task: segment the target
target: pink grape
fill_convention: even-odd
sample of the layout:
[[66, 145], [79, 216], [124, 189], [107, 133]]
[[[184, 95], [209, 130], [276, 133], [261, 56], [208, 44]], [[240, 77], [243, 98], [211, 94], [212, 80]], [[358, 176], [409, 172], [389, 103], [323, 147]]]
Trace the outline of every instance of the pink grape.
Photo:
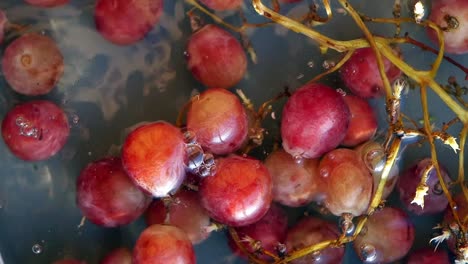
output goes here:
[[195, 133], [196, 141], [206, 150], [214, 154], [222, 155], [234, 152], [241, 147], [247, 137], [248, 127], [248, 122], [246, 112], [238, 97], [231, 92], [220, 88], [211, 88], [202, 93], [191, 101], [191, 105], [187, 114], [187, 128], [191, 131]]
[[277, 150], [270, 154], [265, 161], [265, 165], [268, 169], [272, 177], [273, 183], [273, 200], [286, 206], [295, 207], [303, 206], [313, 201], [320, 201], [324, 193], [323, 188], [318, 168], [319, 160], [315, 159], [304, 160], [299, 162], [283, 150]]
[[242, 5], [243, 1], [244, 0], [200, 0], [201, 3], [210, 8], [217, 11], [222, 11], [233, 10], [237, 9]]
[[25, 0], [25, 2], [31, 5], [42, 7], [55, 7], [67, 4], [68, 2], [69, 4], [69, 0]]
[[350, 109], [351, 117], [348, 129], [346, 135], [341, 144], [348, 147], [353, 147], [365, 142], [371, 139], [375, 134], [377, 130], [377, 119], [373, 109], [366, 100], [352, 95], [348, 95], [343, 97], [349, 109]]
[[[406, 209], [413, 213], [418, 215], [427, 214], [434, 214], [442, 212], [448, 206], [448, 201], [442, 190], [435, 168], [433, 168], [428, 172], [426, 183], [429, 189], [424, 198], [424, 208], [416, 204], [412, 203], [416, 193], [416, 189], [420, 183], [426, 169], [433, 164], [430, 158], [427, 158], [422, 160], [404, 172], [400, 177], [397, 185], [401, 200]], [[450, 183], [450, 178], [447, 172], [444, 168], [440, 167], [442, 175], [446, 183]]]
[[362, 260], [372, 263], [392, 263], [404, 257], [409, 251], [413, 243], [415, 235], [414, 227], [405, 212], [398, 208], [386, 207], [378, 211], [377, 211], [369, 217], [364, 229], [358, 236], [354, 242], [354, 248]]
[[46, 36], [34, 33], [30, 33], [22, 36], [12, 42], [5, 50], [2, 60], [2, 69], [6, 80], [13, 90], [21, 94], [33, 96], [38, 95], [43, 95], [48, 93], [55, 87], [62, 76], [64, 71], [64, 59], [59, 49], [53, 40]]
[[[336, 240], [339, 236], [339, 231], [335, 225], [319, 218], [307, 216], [303, 218], [290, 229], [287, 234], [286, 245], [289, 253], [294, 250], [299, 249], [327, 240]], [[306, 264], [310, 263], [325, 264], [329, 264], [342, 263], [343, 261], [345, 251], [343, 247], [335, 248], [330, 247], [320, 251], [307, 255], [291, 262], [293, 264]]]
[[296, 158], [317, 158], [337, 147], [341, 143], [345, 136], [347, 131], [350, 118], [350, 111], [340, 94], [328, 86], [321, 84], [308, 84], [295, 91], [287, 102], [282, 112], [281, 131], [284, 150]]
[[217, 26], [209, 24], [196, 31], [191, 37], [188, 42], [186, 54], [188, 68], [196, 79], [209, 88], [229, 88], [237, 84], [245, 75], [247, 67], [247, 58], [242, 46], [239, 42], [233, 35]]
[[217, 160], [217, 168], [214, 175], [203, 178], [199, 190], [201, 197], [202, 204], [207, 210], [210, 216], [215, 220], [221, 223], [236, 227], [247, 225], [254, 223], [261, 219], [267, 212], [270, 206], [272, 199], [272, 182], [270, 174], [264, 165], [259, 161], [254, 159], [233, 155], [225, 158], [221, 158]]
[[339, 216], [345, 213], [349, 213], [355, 216], [365, 213], [369, 205], [373, 191], [373, 178], [363, 161], [359, 157], [357, 153], [353, 150], [347, 149], [335, 149], [324, 156], [320, 162], [319, 167], [319, 172], [325, 185], [324, 189], [326, 193], [325, 197], [325, 205], [332, 214]]
[[407, 264], [450, 264], [449, 256], [448, 255], [447, 251], [441, 250], [435, 250], [431, 248], [422, 248], [411, 253], [408, 258]]
[[[349, 60], [341, 67], [340, 71], [341, 77], [347, 87], [356, 95], [363, 98], [373, 98], [382, 96], [384, 91], [383, 82], [378, 69], [377, 61], [375, 54], [371, 48], [361, 48], [356, 50]], [[401, 75], [401, 71], [387, 59], [383, 57], [384, 67], [386, 75], [391, 83], [397, 79]]]
[[140, 234], [133, 251], [132, 264], [168, 263], [187, 264], [195, 264], [196, 262], [194, 249], [187, 235], [180, 229], [176, 227], [167, 225], [159, 225], [155, 224], [147, 228]]
[[126, 248], [117, 248], [111, 252], [102, 260], [101, 260], [100, 264], [132, 264], [132, 255], [130, 250]]
[[[463, 54], [468, 53], [468, 2], [465, 0], [434, 0], [432, 3], [431, 13], [428, 19], [437, 24], [443, 29], [448, 29], [443, 31], [443, 35], [445, 44], [445, 51], [455, 54]], [[430, 38], [432, 39], [434, 43], [438, 43], [437, 35], [435, 31], [429, 28], [427, 30]], [[453, 23], [453, 27], [450, 27], [450, 23]]]
[[[236, 231], [245, 248], [251, 253], [255, 253], [255, 250], [249, 242], [260, 241], [262, 248], [271, 252], [275, 252], [278, 245], [284, 243], [286, 239], [288, 219], [286, 213], [278, 206], [273, 204], [270, 208], [266, 215], [257, 222], [246, 226], [235, 228]], [[247, 257], [235, 243], [231, 236], [229, 236], [229, 245], [235, 254], [247, 259]], [[262, 254], [261, 258], [267, 261], [272, 259], [268, 256]]]
[[155, 197], [162, 197], [166, 196], [172, 191], [177, 189], [183, 181], [185, 176], [185, 161], [187, 160], [184, 140], [182, 134], [178, 128], [170, 124], [163, 121], [159, 121], [143, 125], [132, 131], [126, 138], [122, 150], [122, 159], [124, 167], [132, 180], [142, 189]]
[[163, 0], [135, 0], [131, 1], [125, 0], [98, 0], [95, 9], [94, 17], [97, 31], [105, 38], [112, 43], [120, 45], [128, 45], [139, 41], [144, 38], [147, 34], [158, 22], [163, 12]]
[[210, 233], [208, 229], [211, 223], [208, 215], [205, 209], [201, 205], [200, 199], [197, 192], [186, 190], [180, 190], [173, 196], [169, 202], [166, 202], [162, 200], [155, 200], [147, 210], [146, 218], [146, 222], [148, 225], [159, 224], [166, 224], [176, 226], [185, 232], [194, 245], [202, 242], [208, 237]]
[[20, 104], [11, 109], [4, 118], [2, 124], [2, 135], [5, 143], [13, 154], [22, 160], [31, 161], [38, 161], [48, 159], [58, 153], [65, 144], [70, 134], [70, 130], [67, 118], [63, 110], [53, 103], [48, 101], [37, 100]]
[[4, 11], [0, 9], [0, 44], [2, 44], [7, 25], [8, 25], [8, 20], [6, 15]]
[[136, 219], [144, 212], [151, 202], [151, 197], [148, 196], [135, 186], [122, 167], [122, 162], [120, 158], [114, 157], [108, 157], [88, 164], [83, 170], [77, 180], [77, 203], [84, 216], [92, 222], [105, 227], [114, 227], [128, 224]]

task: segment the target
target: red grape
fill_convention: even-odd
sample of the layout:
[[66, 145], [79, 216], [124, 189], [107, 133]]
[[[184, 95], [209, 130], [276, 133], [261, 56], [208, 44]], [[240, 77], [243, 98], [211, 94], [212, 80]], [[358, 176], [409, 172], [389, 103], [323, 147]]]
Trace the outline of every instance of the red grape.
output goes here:
[[351, 115], [349, 126], [345, 138], [341, 144], [345, 146], [350, 147], [356, 146], [362, 143], [371, 139], [375, 135], [377, 128], [377, 120], [373, 109], [366, 100], [352, 95], [348, 95], [343, 98], [349, 108]]
[[272, 182], [270, 174], [264, 165], [258, 160], [233, 155], [225, 158], [221, 158], [217, 160], [217, 168], [214, 175], [203, 178], [200, 187], [200, 192], [202, 204], [207, 210], [212, 218], [221, 223], [233, 226], [242, 226], [254, 223], [263, 217], [267, 212], [270, 206], [272, 199]]
[[175, 226], [184, 231], [192, 242], [192, 244], [197, 244], [208, 238], [209, 234], [210, 219], [205, 209], [201, 205], [198, 193], [187, 190], [180, 190], [175, 194], [167, 204], [166, 206], [164, 200], [155, 200], [147, 211], [146, 219], [147, 225], [160, 224], [167, 224]]
[[31, 5], [42, 7], [55, 7], [66, 4], [70, 1], [68, 0], [25, 0], [25, 2]]
[[431, 248], [424, 248], [415, 251], [410, 254], [408, 259], [407, 264], [450, 264], [450, 262], [449, 257], [447, 252], [443, 250], [435, 250]]
[[61, 259], [63, 260], [59, 260], [52, 263], [55, 264], [85, 264], [87, 263], [83, 261], [79, 261], [74, 259]]
[[287, 206], [294, 207], [304, 206], [312, 201], [320, 200], [323, 195], [323, 188], [318, 171], [319, 160], [317, 159], [304, 160], [298, 163], [294, 158], [283, 150], [277, 150], [269, 155], [265, 161], [265, 165], [269, 171], [273, 181], [273, 200]]
[[364, 228], [354, 242], [354, 248], [362, 260], [372, 263], [389, 263], [400, 259], [408, 253], [414, 241], [414, 227], [405, 212], [398, 208], [386, 207], [370, 215]]
[[[286, 238], [288, 219], [286, 213], [278, 206], [273, 204], [270, 208], [266, 215], [257, 222], [253, 224], [236, 228], [236, 231], [244, 246], [251, 254], [257, 252], [250, 242], [259, 241], [262, 248], [271, 252], [275, 252], [277, 247], [280, 243], [283, 244]], [[235, 243], [233, 239], [229, 235], [229, 245], [235, 254], [245, 258], [247, 258]], [[263, 254], [262, 259], [267, 260], [271, 260], [271, 258]]]
[[30, 33], [22, 36], [12, 42], [5, 50], [2, 61], [2, 69], [6, 80], [12, 88], [12, 89], [21, 94], [34, 96], [35, 95], [43, 95], [49, 93], [56, 85], [62, 76], [64, 71], [64, 59], [59, 49], [53, 40], [48, 37], [34, 33]]
[[2, 135], [6, 144], [13, 154], [19, 158], [28, 161], [36, 161], [45, 160], [55, 155], [65, 144], [69, 136], [70, 130], [67, 118], [63, 110], [51, 102], [41, 100], [37, 100], [21, 104], [16, 106], [7, 113], [2, 123]]
[[126, 248], [118, 248], [109, 253], [100, 263], [101, 264], [132, 264], [132, 255], [130, 250]]
[[94, 17], [97, 31], [105, 38], [112, 43], [120, 45], [127, 45], [132, 44], [144, 38], [149, 31], [157, 24], [163, 11], [163, 0], [135, 0], [131, 1], [125, 0], [98, 0], [95, 9]]
[[[468, 202], [465, 197], [463, 193], [461, 193], [453, 197], [456, 204], [456, 209], [457, 213], [462, 225], [465, 229], [468, 228]], [[453, 215], [451, 207], [447, 207], [444, 216], [444, 221], [447, 226], [451, 228], [452, 226], [457, 229], [461, 230], [461, 229], [456, 222]], [[455, 249], [456, 240], [454, 234], [453, 236], [453, 232], [447, 242], [449, 248], [452, 252], [457, 253]], [[465, 234], [466, 239], [468, 239], [468, 234]]]
[[[413, 213], [418, 215], [427, 214], [433, 214], [442, 212], [448, 206], [448, 201], [442, 190], [435, 168], [429, 170], [426, 183], [429, 189], [424, 198], [424, 209], [419, 205], [411, 203], [415, 196], [417, 187], [420, 183], [426, 169], [428, 169], [432, 164], [431, 158], [427, 158], [420, 161], [406, 171], [399, 177], [398, 184], [398, 190], [400, 194], [400, 198], [406, 209]], [[442, 175], [447, 184], [450, 180], [447, 172], [444, 168], [440, 167]]]
[[0, 9], [0, 44], [2, 44], [4, 37], [5, 31], [8, 24], [8, 20], [6, 15], [4, 11]]
[[[429, 19], [436, 23], [443, 29], [448, 29], [443, 32], [445, 46], [445, 50], [450, 53], [457, 54], [463, 54], [468, 53], [468, 1], [464, 0], [433, 0], [431, 12]], [[428, 29], [429, 37], [436, 43], [438, 43], [437, 35], [435, 31], [429, 28]]]
[[214, 10], [220, 11], [233, 10], [238, 8], [242, 5], [243, 1], [244, 0], [200, 0], [200, 2], [204, 4], [206, 6]]
[[349, 110], [341, 95], [331, 88], [322, 84], [308, 84], [299, 89], [290, 97], [283, 110], [282, 116], [281, 131], [284, 150], [296, 158], [298, 157], [305, 158], [317, 158], [337, 147], [342, 141], [346, 134], [349, 122], [350, 114]]
[[215, 25], [209, 24], [196, 31], [191, 37], [188, 42], [186, 54], [188, 68], [196, 79], [209, 88], [229, 88], [235, 85], [244, 77], [247, 67], [247, 59], [243, 48], [237, 39], [228, 32]]
[[359, 216], [365, 212], [369, 205], [373, 191], [373, 178], [363, 161], [359, 157], [357, 153], [353, 150], [347, 149], [335, 149], [324, 156], [320, 162], [319, 168], [319, 172], [325, 185], [326, 196], [325, 201], [325, 206], [335, 215], [339, 216], [345, 213], [349, 213], [355, 216]]
[[183, 181], [185, 176], [185, 167], [186, 153], [184, 140], [182, 134], [178, 128], [170, 124], [163, 121], [156, 122], [143, 125], [132, 131], [125, 140], [122, 150], [122, 159], [125, 170], [138, 186], [152, 195], [156, 197], [163, 197], [168, 195], [172, 191], [178, 188]]
[[[333, 224], [319, 218], [313, 217], [304, 217], [289, 230], [287, 235], [286, 244], [288, 251], [290, 252], [296, 249], [300, 249], [327, 240], [335, 240], [340, 236], [337, 227]], [[321, 251], [307, 255], [291, 262], [293, 264], [306, 264], [310, 263], [325, 264], [329, 264], [342, 263], [345, 251], [344, 247], [336, 248], [329, 247]]]
[[248, 122], [245, 110], [238, 97], [229, 91], [219, 88], [211, 88], [200, 94], [199, 96], [192, 100], [190, 108], [187, 114], [187, 128], [195, 133], [197, 142], [205, 149], [215, 154], [221, 155], [231, 153], [238, 149], [243, 144], [247, 137], [248, 127]]
[[176, 227], [167, 225], [159, 225], [152, 225], [143, 231], [137, 241], [133, 253], [133, 264], [171, 263], [184, 264], [196, 264], [195, 253], [191, 242], [185, 233], [180, 229]]
[[77, 203], [83, 214], [92, 222], [98, 225], [109, 227], [113, 227], [127, 224], [135, 220], [144, 212], [151, 202], [151, 197], [148, 196], [135, 186], [123, 169], [121, 158], [109, 157], [91, 163], [82, 171], [77, 181]]
[[[360, 97], [367, 98], [380, 97], [383, 93], [383, 82], [379, 72], [377, 62], [374, 51], [370, 48], [360, 48], [362, 49], [357, 49], [351, 57], [340, 69], [341, 77], [347, 87], [355, 94]], [[387, 59], [383, 58], [385, 72], [390, 82], [394, 81], [401, 75], [401, 71]]]

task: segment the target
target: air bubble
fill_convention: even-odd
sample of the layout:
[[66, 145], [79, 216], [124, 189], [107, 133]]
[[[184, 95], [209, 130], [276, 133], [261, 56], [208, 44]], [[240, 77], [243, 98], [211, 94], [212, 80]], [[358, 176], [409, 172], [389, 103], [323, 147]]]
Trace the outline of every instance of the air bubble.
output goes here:
[[294, 156], [293, 159], [294, 157], [294, 162], [297, 164], [302, 164], [304, 160], [304, 158], [300, 156]]
[[206, 153], [203, 158], [204, 160], [204, 165], [208, 167], [211, 167], [215, 165], [215, 161], [214, 156], [210, 153]]
[[327, 70], [335, 66], [337, 64], [334, 61], [330, 60], [325, 60], [322, 65], [324, 69], [328, 69]]
[[198, 169], [203, 163], [204, 159], [204, 155], [203, 150], [199, 145], [191, 145], [187, 148], [188, 158], [188, 166], [189, 170], [194, 171]]
[[336, 90], [340, 95], [344, 96], [348, 95], [347, 94], [343, 89], [339, 88]]
[[74, 124], [78, 124], [80, 119], [78, 115], [74, 114], [72, 116], [72, 121]]
[[360, 255], [364, 262], [369, 263], [373, 263], [377, 258], [377, 253], [375, 247], [367, 244], [361, 247]]
[[353, 219], [353, 215], [348, 213], [343, 213], [339, 220], [339, 225], [343, 233], [349, 236], [353, 234], [355, 229], [355, 226], [352, 220]]
[[432, 191], [433, 193], [433, 194], [437, 195], [441, 195], [443, 194], [443, 190], [441, 185], [440, 182], [437, 182], [433, 187]]
[[309, 68], [313, 68], [314, 66], [314, 62], [313, 61], [309, 61], [307, 64]]
[[186, 144], [195, 144], [196, 142], [196, 136], [194, 132], [190, 130], [187, 130], [183, 132], [184, 140]]
[[383, 149], [373, 149], [375, 150], [371, 150], [366, 153], [364, 158], [364, 162], [368, 169], [373, 173], [380, 173], [382, 172], [385, 165], [386, 159], [385, 153], [384, 153]]
[[325, 178], [329, 176], [330, 172], [329, 172], [328, 168], [324, 168], [320, 169], [320, 172], [319, 172], [321, 176]]
[[39, 244], [34, 244], [32, 247], [32, 251], [34, 254], [38, 254], [42, 253], [43, 249], [41, 245]]
[[314, 262], [318, 262], [322, 260], [321, 259], [322, 255], [320, 251], [314, 251], [313, 253], [312, 251], [312, 256], [314, 260]]

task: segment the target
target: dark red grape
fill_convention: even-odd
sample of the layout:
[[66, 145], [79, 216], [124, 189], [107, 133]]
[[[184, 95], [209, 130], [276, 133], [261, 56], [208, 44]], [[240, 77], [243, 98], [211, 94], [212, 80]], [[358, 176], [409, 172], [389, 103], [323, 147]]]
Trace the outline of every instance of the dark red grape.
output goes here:
[[196, 79], [209, 88], [229, 88], [237, 84], [245, 75], [247, 67], [247, 58], [242, 46], [239, 42], [233, 35], [217, 26], [208, 24], [197, 31], [191, 36], [188, 42], [186, 54], [188, 68]]
[[[336, 240], [339, 236], [339, 231], [335, 225], [319, 218], [313, 217], [304, 217], [289, 230], [287, 235], [286, 244], [288, 251], [291, 252], [294, 250], [299, 249], [327, 240]], [[345, 251], [344, 247], [334, 248], [330, 247], [321, 251], [307, 255], [291, 262], [293, 264], [307, 264], [311, 263], [324, 264], [329, 264], [342, 263]]]
[[[422, 160], [404, 172], [399, 178], [397, 185], [401, 200], [406, 209], [413, 213], [418, 215], [427, 214], [433, 214], [442, 212], [448, 206], [448, 201], [442, 190], [435, 168], [431, 169], [428, 174], [426, 183], [429, 189], [424, 198], [424, 209], [419, 205], [411, 203], [415, 196], [417, 187], [420, 183], [426, 169], [428, 169], [432, 164], [430, 157]], [[440, 169], [443, 177], [446, 183], [450, 183], [450, 178], [445, 170], [441, 165]]]
[[284, 150], [296, 158], [317, 158], [337, 147], [342, 141], [346, 134], [350, 117], [350, 112], [342, 96], [330, 87], [320, 84], [308, 84], [299, 89], [290, 97], [285, 106], [282, 113], [281, 132]]
[[406, 255], [412, 246], [414, 239], [414, 227], [405, 212], [398, 208], [386, 207], [370, 215], [364, 228], [354, 242], [354, 248], [362, 260], [371, 263], [390, 263], [400, 259]]
[[324, 193], [324, 192], [318, 168], [319, 163], [319, 159], [313, 159], [303, 160], [299, 162], [283, 150], [277, 150], [269, 155], [265, 161], [265, 165], [269, 171], [273, 181], [273, 200], [286, 206], [295, 207], [303, 206], [313, 201], [320, 201]]
[[[355, 94], [360, 97], [367, 98], [379, 97], [382, 96], [384, 91], [383, 82], [379, 72], [377, 62], [374, 51], [370, 48], [362, 48], [356, 50], [352, 56], [340, 69], [341, 77], [347, 87]], [[385, 72], [390, 82], [394, 81], [401, 75], [401, 71], [387, 59], [383, 58]]]
[[66, 4], [70, 1], [68, 0], [25, 0], [25, 2], [31, 5], [42, 7], [55, 7]]
[[132, 255], [130, 250], [126, 248], [118, 248], [109, 253], [100, 263], [101, 264], [132, 264]]
[[[284, 243], [286, 238], [288, 219], [286, 213], [278, 206], [273, 204], [270, 208], [266, 215], [257, 222], [253, 224], [236, 228], [235, 229], [245, 248], [252, 254], [256, 252], [254, 247], [252, 247], [252, 242], [259, 241], [262, 248], [274, 253], [277, 246]], [[235, 243], [233, 239], [229, 235], [229, 245], [234, 253], [244, 258], [247, 258]], [[267, 260], [267, 261], [272, 259], [266, 255], [262, 255], [261, 259]]]
[[423, 248], [413, 252], [410, 254], [408, 259], [407, 264], [450, 264], [449, 256], [448, 255], [447, 251], [441, 250], [435, 250], [431, 248]]
[[59, 260], [52, 263], [55, 264], [85, 264], [87, 263], [83, 261], [79, 261], [74, 259], [61, 259], [63, 260]]
[[98, 0], [95, 9], [94, 17], [97, 31], [105, 38], [112, 43], [120, 45], [127, 45], [132, 44], [144, 38], [149, 31], [157, 24], [163, 11], [163, 0], [135, 0], [131, 1], [125, 0]]
[[353, 150], [347, 149], [335, 149], [324, 156], [320, 162], [319, 168], [319, 172], [325, 185], [325, 205], [332, 214], [339, 216], [345, 213], [349, 213], [355, 216], [365, 213], [369, 205], [373, 191], [373, 178], [363, 161], [359, 157], [357, 153]]
[[220, 11], [233, 10], [238, 8], [242, 6], [243, 0], [200, 0], [200, 2], [204, 4], [206, 6], [214, 10]]
[[192, 242], [192, 244], [197, 244], [208, 238], [210, 233], [208, 229], [210, 225], [210, 219], [205, 209], [201, 205], [199, 196], [197, 192], [186, 190], [180, 190], [173, 196], [172, 196], [170, 201], [165, 203], [163, 200], [155, 200], [147, 211], [146, 222], [148, 225], [159, 224], [166, 224], [175, 226], [184, 231]]
[[[468, 1], [464, 0], [434, 0], [432, 3], [431, 13], [429, 19], [436, 23], [444, 30], [443, 34], [445, 45], [445, 51], [455, 54], [463, 54], [468, 53]], [[435, 31], [429, 28], [428, 29], [429, 37], [436, 43], [438, 43], [437, 35]]]
[[195, 133], [197, 143], [210, 152], [220, 155], [231, 153], [240, 148], [246, 139], [248, 130], [248, 122], [245, 110], [238, 97], [229, 91], [219, 88], [210, 88], [192, 100], [190, 108], [187, 114], [187, 128], [191, 131]]
[[133, 264], [173, 263], [182, 264], [195, 264], [196, 262], [194, 249], [187, 235], [180, 229], [176, 227], [167, 225], [159, 225], [152, 225], [144, 230], [140, 235], [133, 250]]
[[[456, 210], [462, 226], [466, 229], [468, 226], [468, 202], [463, 193], [461, 193], [452, 198], [456, 204]], [[445, 211], [444, 218], [445, 223], [448, 227], [452, 227], [456, 229], [461, 230], [454, 218], [451, 207], [447, 207]], [[448, 240], [447, 243], [451, 251], [456, 254], [456, 240], [454, 235], [452, 234]], [[468, 240], [468, 236], [466, 233], [465, 236]]]
[[35, 95], [43, 95], [49, 93], [56, 85], [62, 76], [64, 69], [64, 59], [59, 49], [53, 40], [46, 36], [34, 33], [30, 33], [22, 36], [12, 42], [6, 49], [3, 55], [2, 62], [2, 69], [6, 80], [13, 90], [21, 94], [34, 96]]
[[242, 226], [254, 223], [263, 217], [267, 212], [270, 206], [272, 199], [272, 182], [270, 174], [264, 165], [258, 160], [233, 155], [225, 158], [221, 158], [217, 160], [217, 168], [214, 175], [203, 178], [200, 187], [200, 192], [202, 204], [207, 210], [212, 218], [221, 223], [233, 226]]
[[114, 227], [127, 224], [135, 220], [144, 212], [151, 202], [151, 198], [141, 191], [131, 180], [127, 175], [123, 168], [121, 159], [116, 157], [108, 157], [91, 163], [82, 171], [77, 181], [77, 203], [82, 212], [85, 217], [95, 224], [107, 227]]
[[0, 9], [0, 44], [2, 44], [7, 25], [8, 25], [8, 20], [6, 15], [4, 11]]
[[21, 104], [16, 106], [7, 113], [2, 123], [2, 135], [6, 144], [13, 154], [19, 158], [28, 161], [36, 161], [45, 160], [55, 155], [65, 144], [69, 136], [70, 130], [67, 118], [63, 110], [53, 103], [48, 101], [37, 100]]
[[344, 97], [344, 99], [347, 105], [350, 110], [351, 116], [349, 126], [345, 137], [341, 144], [348, 147], [353, 147], [365, 142], [371, 139], [375, 135], [377, 128], [377, 120], [373, 109], [366, 100], [352, 95], [348, 95]]
[[185, 169], [186, 153], [183, 135], [177, 127], [163, 121], [156, 122], [143, 125], [132, 131], [127, 137], [122, 148], [122, 159], [125, 170], [138, 186], [155, 197], [162, 197], [166, 196], [172, 191], [178, 188], [183, 181], [185, 176]]

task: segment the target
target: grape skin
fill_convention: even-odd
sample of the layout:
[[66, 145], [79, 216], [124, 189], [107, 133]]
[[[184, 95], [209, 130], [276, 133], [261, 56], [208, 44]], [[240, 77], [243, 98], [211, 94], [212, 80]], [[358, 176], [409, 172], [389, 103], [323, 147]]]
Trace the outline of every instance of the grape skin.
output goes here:
[[365, 142], [371, 139], [375, 134], [378, 126], [376, 117], [373, 109], [366, 100], [352, 95], [347, 95], [343, 97], [347, 105], [350, 110], [351, 116], [349, 126], [346, 135], [341, 144], [347, 147], [353, 147]]
[[4, 11], [0, 9], [0, 44], [2, 44], [4, 37], [5, 31], [8, 24], [8, 20], [6, 15]]
[[69, 3], [69, 0], [25, 0], [25, 2], [31, 5], [37, 6], [40, 7], [55, 7], [67, 4]]
[[435, 250], [431, 248], [422, 248], [411, 253], [408, 258], [407, 264], [450, 264], [449, 256], [448, 255], [447, 251], [443, 250]]
[[64, 71], [64, 59], [59, 49], [53, 40], [46, 36], [34, 33], [30, 33], [22, 36], [13, 41], [6, 49], [2, 59], [2, 68], [5, 78], [12, 89], [21, 94], [33, 96], [47, 94], [55, 87], [62, 76]]
[[132, 255], [130, 250], [126, 248], [117, 248], [111, 252], [102, 260], [101, 260], [100, 264], [132, 264]]
[[210, 8], [217, 11], [221, 11], [234, 10], [238, 8], [242, 5], [243, 1], [244, 0], [200, 0], [201, 3]]

